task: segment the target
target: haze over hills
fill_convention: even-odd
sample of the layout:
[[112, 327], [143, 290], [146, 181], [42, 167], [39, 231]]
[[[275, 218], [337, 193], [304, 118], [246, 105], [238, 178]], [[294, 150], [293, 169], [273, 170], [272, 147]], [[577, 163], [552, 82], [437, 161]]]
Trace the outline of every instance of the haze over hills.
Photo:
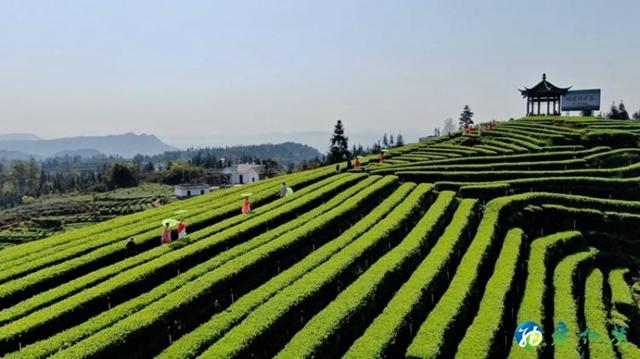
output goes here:
[[36, 156], [24, 153], [25, 152], [17, 151], [12, 151], [4, 150], [0, 149], [0, 161], [12, 161], [19, 160], [26, 161], [31, 159], [32, 158], [40, 158], [40, 156]]
[[[200, 134], [168, 134], [162, 137], [169, 143], [180, 148], [213, 146], [211, 147], [244, 145], [268, 143], [275, 143], [292, 142], [304, 144], [319, 150], [321, 153], [326, 154], [330, 143], [331, 132], [315, 131], [308, 131], [304, 132], [274, 132], [252, 135], [236, 135], [214, 134], [198, 135]], [[370, 146], [382, 137], [385, 131], [380, 132], [370, 131], [349, 131], [345, 134], [349, 137], [349, 147], [360, 144], [364, 147]], [[433, 131], [421, 131], [423, 132], [402, 133], [405, 143], [412, 142], [417, 142], [419, 137], [426, 136]], [[395, 138], [398, 133], [393, 133], [387, 132], [388, 135], [393, 134]]]
[[38, 136], [30, 133], [10, 133], [6, 134], [0, 134], [0, 141], [15, 140], [27, 141], [27, 140], [31, 141], [40, 140], [42, 139]]
[[81, 151], [86, 154], [90, 152], [96, 154], [102, 153], [106, 155], [118, 155], [126, 158], [135, 156], [136, 154], [151, 155], [160, 154], [166, 151], [172, 151], [178, 149], [163, 142], [153, 135], [127, 133], [122, 135], [92, 136], [74, 137], [55, 139], [39, 139], [36, 135], [22, 134], [18, 136], [14, 134], [4, 136], [5, 140], [0, 140], [0, 150], [13, 151], [19, 151], [31, 155], [42, 157], [51, 157], [56, 156], [61, 153], [72, 153], [75, 151]]
[[90, 158], [95, 156], [104, 155], [101, 152], [93, 149], [80, 149], [76, 150], [65, 150], [57, 153], [52, 157], [67, 157], [65, 156], [74, 157], [79, 156], [83, 158]]
[[[130, 158], [138, 154], [153, 156], [169, 151], [191, 148], [209, 147], [216, 148], [228, 146], [248, 146], [264, 144], [281, 144], [290, 142], [306, 145], [318, 150], [322, 154], [326, 154], [330, 143], [331, 133], [320, 131], [308, 131], [304, 132], [274, 132], [250, 135], [204, 134], [169, 134], [164, 137], [172, 146], [160, 140], [154, 135], [128, 133], [119, 135], [71, 137], [55, 139], [43, 139], [34, 134], [24, 133], [0, 134], [0, 158], [7, 160], [25, 160], [31, 157], [40, 158], [70, 156], [90, 157], [103, 154], [108, 156], [113, 155]], [[349, 147], [360, 144], [366, 147], [381, 139], [384, 132], [364, 131], [354, 131], [346, 133], [349, 139]], [[414, 142], [426, 133], [403, 134], [405, 142]], [[398, 133], [393, 133], [395, 138]]]

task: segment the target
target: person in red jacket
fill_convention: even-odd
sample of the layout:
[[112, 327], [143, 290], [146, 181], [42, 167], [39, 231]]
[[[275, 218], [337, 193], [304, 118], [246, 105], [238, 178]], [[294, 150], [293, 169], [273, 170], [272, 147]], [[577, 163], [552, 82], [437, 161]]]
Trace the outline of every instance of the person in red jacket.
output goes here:
[[356, 158], [355, 161], [354, 167], [355, 169], [359, 169], [360, 167], [360, 163], [358, 158]]
[[186, 225], [182, 219], [180, 219], [180, 221], [177, 226], [178, 236], [179, 239], [183, 238], [187, 235], [186, 230]]
[[384, 152], [380, 152], [379, 158], [379, 162], [382, 163], [384, 163], [385, 159]]
[[251, 211], [251, 201], [250, 203], [249, 198], [248, 196], [244, 199], [243, 203], [242, 210], [241, 210], [243, 214], [245, 214]]

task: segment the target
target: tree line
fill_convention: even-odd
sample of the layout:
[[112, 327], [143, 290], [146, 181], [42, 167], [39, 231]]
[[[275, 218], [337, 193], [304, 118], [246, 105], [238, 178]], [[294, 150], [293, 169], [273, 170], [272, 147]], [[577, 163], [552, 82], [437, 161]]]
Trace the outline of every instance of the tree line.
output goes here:
[[[622, 100], [616, 106], [615, 100], [612, 104], [609, 111], [606, 114], [606, 118], [612, 119], [623, 120], [630, 120], [628, 119], [640, 120], [640, 110], [636, 111], [630, 116]], [[602, 113], [601, 116], [602, 118]]]
[[371, 145], [365, 147], [361, 144], [355, 145], [354, 143], [350, 149], [349, 147], [348, 138], [345, 134], [344, 123], [339, 119], [335, 124], [333, 133], [330, 140], [330, 144], [328, 153], [326, 157], [326, 163], [331, 164], [352, 160], [356, 157], [380, 153], [384, 149], [394, 148], [404, 146], [405, 142], [401, 132], [395, 137], [391, 134], [384, 133], [382, 137]]

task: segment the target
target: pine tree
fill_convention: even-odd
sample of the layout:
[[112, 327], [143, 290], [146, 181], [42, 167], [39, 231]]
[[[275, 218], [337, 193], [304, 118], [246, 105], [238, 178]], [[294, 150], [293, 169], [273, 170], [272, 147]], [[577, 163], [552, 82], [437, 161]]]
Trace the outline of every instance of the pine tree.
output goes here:
[[470, 109], [468, 105], [465, 105], [463, 111], [460, 116], [459, 120], [459, 124], [463, 126], [467, 126], [475, 124], [474, 123], [472, 119], [472, 118], [474, 114]]
[[391, 134], [389, 139], [389, 143], [390, 147], [395, 147], [395, 143], [393, 134]]
[[399, 133], [396, 138], [396, 146], [399, 147], [404, 146], [404, 141], [403, 137], [401, 133]]
[[632, 117], [635, 120], [640, 120], [640, 110], [639, 110], [635, 112]]
[[376, 154], [380, 153], [382, 149], [381, 142], [379, 139], [378, 141], [373, 144], [371, 148], [371, 154]]
[[144, 172], [149, 173], [150, 173], [154, 172], [155, 168], [153, 162], [149, 161], [144, 167]]
[[327, 159], [329, 163], [335, 163], [345, 161], [349, 158], [348, 141], [348, 137], [344, 136], [344, 129], [342, 121], [338, 120], [335, 126], [333, 135], [332, 136], [328, 154]]
[[622, 120], [629, 120], [629, 115], [621, 99], [619, 106], [618, 107], [619, 119]]
[[388, 138], [386, 133], [385, 133], [382, 140], [382, 145], [384, 148], [388, 148], [389, 147], [389, 143]]
[[612, 119], [619, 119], [619, 113], [618, 108], [615, 103], [614, 101], [611, 106], [610, 110], [607, 114], [607, 118]]

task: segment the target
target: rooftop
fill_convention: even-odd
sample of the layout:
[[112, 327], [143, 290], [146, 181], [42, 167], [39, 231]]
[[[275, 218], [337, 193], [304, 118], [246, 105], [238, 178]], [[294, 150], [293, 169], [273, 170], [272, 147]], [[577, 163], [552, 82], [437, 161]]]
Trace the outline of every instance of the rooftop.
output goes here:
[[540, 82], [532, 88], [525, 87], [525, 90], [519, 90], [524, 98], [529, 97], [545, 96], [549, 95], [553, 96], [562, 95], [566, 94], [572, 86], [565, 88], [558, 87], [552, 84], [546, 80], [546, 74], [542, 74], [542, 81]]

